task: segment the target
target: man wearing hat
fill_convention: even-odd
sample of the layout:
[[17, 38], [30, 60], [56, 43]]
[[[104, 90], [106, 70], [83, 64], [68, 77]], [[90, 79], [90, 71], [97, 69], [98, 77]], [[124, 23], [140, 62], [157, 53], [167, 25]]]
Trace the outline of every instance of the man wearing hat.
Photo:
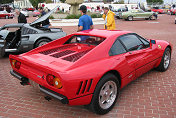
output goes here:
[[85, 5], [81, 5], [83, 6], [80, 6], [79, 10], [80, 10], [82, 16], [79, 18], [78, 29], [78, 31], [88, 30], [89, 29], [93, 29], [93, 25], [92, 18], [86, 14], [87, 12], [87, 7]]

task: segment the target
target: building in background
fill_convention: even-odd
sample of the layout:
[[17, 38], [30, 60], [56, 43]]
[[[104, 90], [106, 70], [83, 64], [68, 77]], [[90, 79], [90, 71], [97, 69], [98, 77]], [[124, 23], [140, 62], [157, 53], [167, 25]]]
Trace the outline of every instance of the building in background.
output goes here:
[[33, 8], [33, 7], [29, 0], [14, 0], [14, 7], [18, 8], [22, 8], [20, 9], [25, 8]]

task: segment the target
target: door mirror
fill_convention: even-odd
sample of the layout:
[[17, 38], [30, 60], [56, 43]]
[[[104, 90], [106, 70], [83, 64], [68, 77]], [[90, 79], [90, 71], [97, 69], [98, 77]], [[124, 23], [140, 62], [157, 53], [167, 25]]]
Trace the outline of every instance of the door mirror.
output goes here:
[[154, 40], [150, 40], [150, 43], [155, 44], [156, 44], [156, 41]]
[[152, 48], [152, 44], [156, 44], [156, 41], [151, 39], [150, 40], [150, 48]]

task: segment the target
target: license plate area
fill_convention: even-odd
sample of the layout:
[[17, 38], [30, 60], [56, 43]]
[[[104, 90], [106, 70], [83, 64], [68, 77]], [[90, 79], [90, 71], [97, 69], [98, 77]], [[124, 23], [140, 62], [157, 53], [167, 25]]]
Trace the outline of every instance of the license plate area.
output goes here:
[[39, 84], [38, 84], [35, 82], [29, 79], [29, 82], [32, 87], [37, 91], [40, 91]]

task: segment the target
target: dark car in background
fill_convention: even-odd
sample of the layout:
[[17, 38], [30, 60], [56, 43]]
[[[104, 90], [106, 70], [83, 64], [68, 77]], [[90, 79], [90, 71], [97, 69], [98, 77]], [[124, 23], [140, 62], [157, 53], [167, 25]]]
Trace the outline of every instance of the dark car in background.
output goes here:
[[26, 52], [35, 48], [43, 45], [49, 42], [60, 38], [66, 36], [66, 33], [61, 30], [63, 29], [59, 28], [45, 28], [40, 26], [41, 23], [45, 20], [54, 12], [56, 8], [54, 9], [35, 21], [29, 24], [26, 23], [26, 24], [21, 23], [17, 24], [7, 24], [0, 28], [0, 57], [2, 57], [6, 54], [4, 53], [10, 53], [15, 52], [17, 53], [22, 52]]

